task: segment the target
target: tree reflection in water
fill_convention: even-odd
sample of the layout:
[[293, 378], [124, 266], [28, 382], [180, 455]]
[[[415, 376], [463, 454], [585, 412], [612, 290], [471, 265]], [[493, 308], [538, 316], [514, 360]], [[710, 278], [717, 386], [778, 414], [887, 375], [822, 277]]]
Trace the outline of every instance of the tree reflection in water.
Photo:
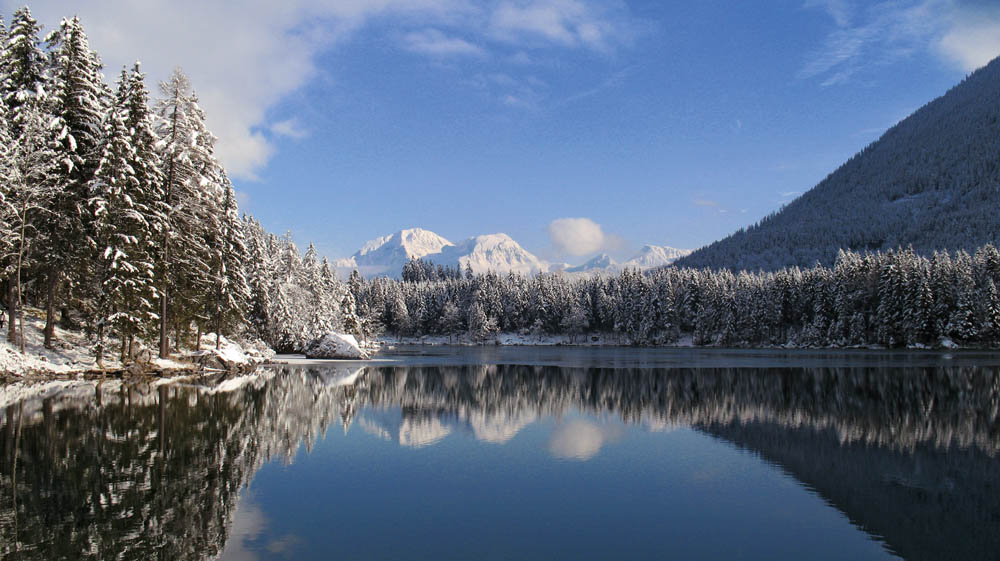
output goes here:
[[[815, 491], [862, 529], [882, 539], [892, 551], [908, 559], [983, 559], [1000, 550], [1000, 419], [1000, 377], [995, 369], [967, 368], [594, 369], [547, 366], [458, 366], [344, 369], [292, 367], [262, 370], [255, 375], [208, 384], [73, 383], [55, 390], [25, 392], [23, 388], [6, 388], [2, 396], [27, 395], [14, 402], [8, 397], [0, 418], [0, 552], [4, 559], [206, 559], [217, 557], [227, 542], [240, 492], [264, 463], [277, 457], [289, 463], [301, 444], [309, 451], [332, 424], [347, 430], [357, 421], [364, 430], [407, 446], [433, 445], [445, 434], [460, 432], [481, 440], [504, 442], [535, 420], [575, 412], [616, 416], [625, 422], [653, 427], [687, 426], [752, 451]], [[585, 459], [596, 453], [604, 436], [584, 426], [583, 441], [549, 443], [555, 455]]]

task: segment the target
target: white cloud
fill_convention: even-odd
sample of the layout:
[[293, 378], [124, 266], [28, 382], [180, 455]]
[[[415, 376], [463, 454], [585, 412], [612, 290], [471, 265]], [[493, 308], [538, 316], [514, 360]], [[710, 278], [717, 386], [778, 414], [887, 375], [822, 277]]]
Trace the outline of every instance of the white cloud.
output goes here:
[[417, 53], [435, 56], [485, 56], [486, 53], [484, 49], [461, 38], [448, 36], [436, 29], [426, 29], [420, 31], [412, 32], [405, 35], [403, 39], [407, 49]]
[[[295, 137], [294, 121], [274, 122], [269, 112], [278, 102], [324, 72], [316, 64], [317, 56], [373, 21], [391, 20], [410, 49], [430, 56], [486, 54], [486, 42], [498, 42], [518, 53], [546, 47], [571, 47], [607, 50], [627, 40], [632, 21], [624, 4], [582, 0], [537, 0], [527, 3], [506, 1], [483, 3], [466, 0], [248, 0], [240, 3], [193, 0], [87, 0], [54, 0], [32, 4], [35, 17], [49, 30], [64, 16], [80, 15], [94, 49], [102, 55], [108, 76], [116, 76], [121, 67], [141, 59], [155, 97], [158, 83], [178, 65], [188, 74], [206, 112], [209, 126], [218, 138], [217, 154], [234, 178], [254, 178], [276, 152], [266, 132]], [[0, 0], [7, 15], [22, 4]]]
[[504, 1], [493, 11], [489, 25], [494, 36], [503, 40], [516, 42], [526, 38], [546, 41], [569, 46], [582, 46], [601, 51], [607, 50], [616, 44], [629, 42], [634, 34], [634, 24], [627, 18], [608, 16], [609, 12], [621, 7], [613, 2], [601, 3], [578, 0], [534, 0], [527, 2]]
[[[465, 11], [463, 0], [346, 0], [333, 3], [309, 0], [289, 0], [278, 3], [267, 0], [253, 0], [238, 4], [192, 0], [146, 0], [137, 3], [124, 0], [91, 0], [85, 3], [68, 0], [59, 0], [33, 5], [33, 14], [48, 29], [55, 27], [63, 16], [80, 15], [93, 48], [100, 53], [106, 65], [106, 73], [114, 77], [122, 66], [141, 59], [154, 97], [157, 93], [157, 82], [167, 77], [175, 66], [181, 66], [190, 78], [208, 117], [208, 125], [218, 138], [217, 153], [233, 177], [251, 178], [266, 165], [275, 150], [261, 130], [269, 127], [267, 110], [290, 93], [301, 87], [318, 73], [314, 61], [317, 54], [376, 16], [418, 15], [426, 19], [445, 21]], [[7, 14], [21, 4], [2, 3]]]
[[835, 27], [824, 40], [823, 46], [810, 54], [799, 75], [803, 78], [818, 78], [825, 87], [848, 82], [859, 72], [871, 67], [892, 64], [916, 53], [929, 51], [954, 63], [963, 70], [971, 71], [985, 64], [1000, 54], [1000, 6], [973, 0], [889, 0], [861, 7], [846, 0], [808, 0], [804, 6], [808, 8], [822, 8], [833, 18]]
[[588, 218], [561, 218], [552, 221], [547, 228], [551, 242], [558, 252], [574, 256], [579, 256], [591, 254], [601, 251], [617, 251], [623, 248], [625, 244], [622, 239], [616, 236], [606, 234], [600, 225]]
[[974, 21], [965, 21], [952, 27], [940, 40], [938, 46], [943, 53], [966, 71], [971, 71], [983, 66], [1000, 54], [1000, 17]]
[[297, 118], [293, 117], [288, 119], [276, 122], [271, 126], [271, 130], [274, 134], [295, 139], [301, 139], [307, 137], [308, 133], [302, 126]]

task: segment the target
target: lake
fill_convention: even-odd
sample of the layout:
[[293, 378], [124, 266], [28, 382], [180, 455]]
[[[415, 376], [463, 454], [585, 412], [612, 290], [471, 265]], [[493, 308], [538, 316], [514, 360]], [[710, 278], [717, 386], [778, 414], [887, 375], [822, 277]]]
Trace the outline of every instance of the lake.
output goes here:
[[540, 559], [837, 559], [980, 560], [1000, 557], [1000, 354], [983, 352], [810, 351], [592, 348], [400, 347], [365, 363], [297, 360], [240, 377], [220, 375], [171, 383], [69, 382], [30, 387], [8, 386], [0, 391], [0, 559], [13, 559]]

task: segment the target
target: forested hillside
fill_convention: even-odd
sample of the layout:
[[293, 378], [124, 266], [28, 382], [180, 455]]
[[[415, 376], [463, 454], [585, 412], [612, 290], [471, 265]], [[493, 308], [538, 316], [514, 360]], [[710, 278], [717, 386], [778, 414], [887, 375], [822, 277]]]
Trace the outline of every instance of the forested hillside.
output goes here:
[[1000, 239], [1000, 223], [995, 210], [1000, 207], [1000, 58], [975, 72], [945, 94], [903, 120], [805, 194], [757, 224], [741, 230], [678, 261], [677, 266], [772, 270], [789, 266], [832, 265], [839, 249], [858, 251], [884, 250], [912, 245], [918, 253], [929, 255], [935, 250], [970, 250]]

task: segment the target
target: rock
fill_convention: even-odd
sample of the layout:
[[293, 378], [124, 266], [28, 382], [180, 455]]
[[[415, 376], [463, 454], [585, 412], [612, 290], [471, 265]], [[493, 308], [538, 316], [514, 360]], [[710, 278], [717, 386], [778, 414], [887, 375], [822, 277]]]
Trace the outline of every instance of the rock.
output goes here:
[[370, 355], [362, 349], [353, 335], [342, 334], [331, 332], [319, 337], [306, 346], [304, 353], [309, 359], [368, 359]]
[[223, 370], [229, 370], [229, 364], [217, 353], [212, 350], [203, 350], [189, 354], [189, 358], [196, 364], [206, 369]]

